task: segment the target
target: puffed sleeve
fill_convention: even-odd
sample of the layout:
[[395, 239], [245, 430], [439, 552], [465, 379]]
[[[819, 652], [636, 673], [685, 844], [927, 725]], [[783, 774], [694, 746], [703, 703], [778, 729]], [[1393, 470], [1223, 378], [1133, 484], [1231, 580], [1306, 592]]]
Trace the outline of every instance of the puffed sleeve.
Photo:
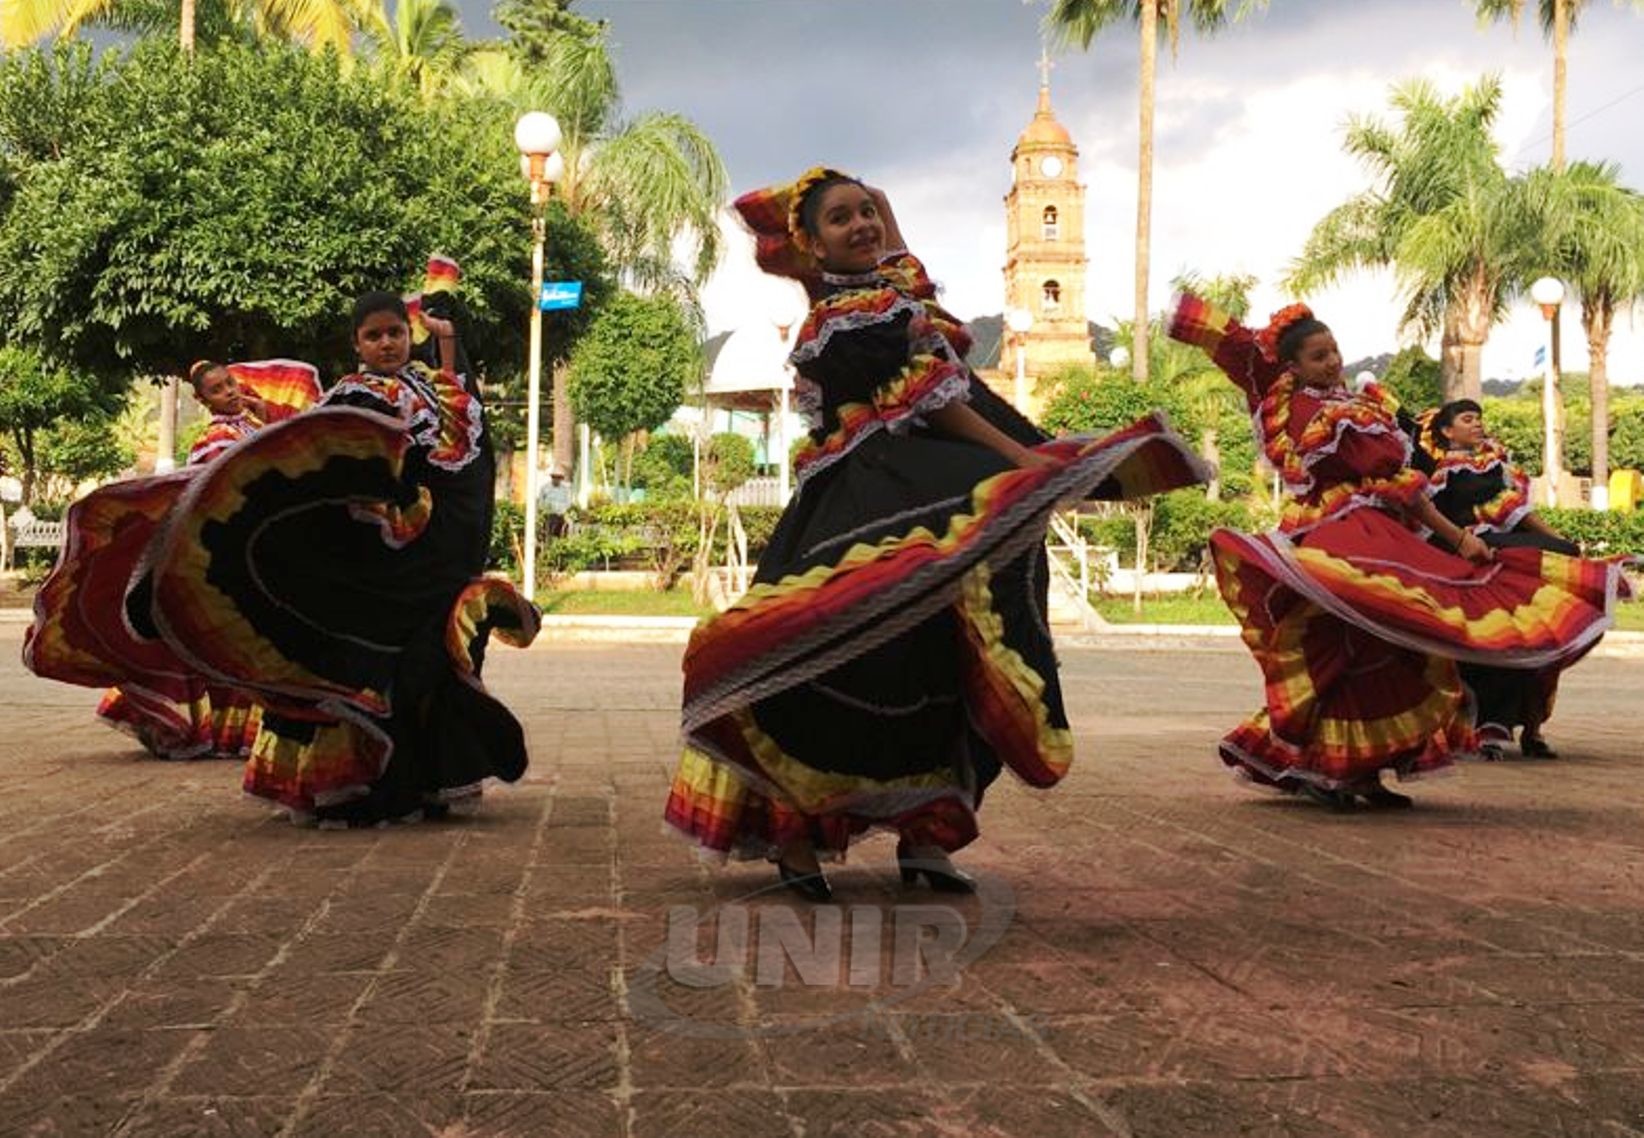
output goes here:
[[1274, 381], [1285, 372], [1283, 365], [1264, 356], [1256, 341], [1255, 334], [1228, 314], [1202, 298], [1183, 292], [1175, 302], [1167, 328], [1171, 338], [1199, 347], [1211, 356], [1212, 360], [1245, 395], [1252, 411], [1256, 408]]
[[792, 358], [802, 378], [820, 390], [825, 423], [851, 407], [856, 415], [868, 414], [890, 430], [906, 429], [919, 416], [968, 397], [969, 377], [963, 362], [925, 314], [920, 303], [889, 287], [842, 293], [818, 303], [811, 311]]

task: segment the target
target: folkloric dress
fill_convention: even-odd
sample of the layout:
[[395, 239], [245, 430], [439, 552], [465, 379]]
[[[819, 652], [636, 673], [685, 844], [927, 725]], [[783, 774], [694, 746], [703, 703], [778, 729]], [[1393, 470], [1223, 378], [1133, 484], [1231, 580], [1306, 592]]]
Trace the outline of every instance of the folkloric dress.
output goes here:
[[490, 631], [515, 644], [528, 644], [537, 630], [536, 610], [504, 581], [483, 577], [493, 506], [494, 465], [479, 394], [463, 376], [413, 361], [393, 376], [364, 372], [345, 377], [329, 390], [320, 407], [241, 444], [195, 483], [155, 562], [154, 605], [166, 640], [186, 646], [204, 671], [252, 688], [267, 709], [244, 779], [247, 792], [279, 802], [297, 815], [361, 822], [397, 817], [477, 796], [484, 778], [518, 779], [527, 765], [522, 729], [478, 680]]
[[[795, 460], [798, 483], [744, 597], [695, 630], [684, 659], [683, 727], [687, 740], [665, 811], [666, 820], [712, 854], [768, 858], [789, 841], [808, 836], [821, 857], [840, 857], [853, 838], [873, 826], [897, 830], [912, 842], [956, 850], [976, 837], [976, 809], [986, 785], [1005, 766], [1033, 787], [1051, 787], [1067, 772], [1073, 748], [1045, 617], [1048, 578], [1043, 547], [1049, 515], [1059, 501], [1091, 494], [1127, 499], [1202, 481], [1205, 473], [1183, 442], [1152, 417], [1103, 439], [1049, 440], [982, 385], [962, 361], [970, 342], [962, 325], [936, 303], [934, 287], [915, 257], [897, 252], [863, 277], [806, 276], [814, 302], [793, 352], [799, 405], [812, 430]], [[991, 449], [934, 431], [925, 417], [954, 401], [964, 401], [1006, 433], [1057, 461], [1044, 468], [1022, 469]], [[762, 267], [787, 275], [786, 214], [797, 188], [739, 199], [738, 208], [760, 237]]]
[[[241, 692], [209, 682], [186, 667], [162, 642], [135, 635], [124, 616], [123, 597], [140, 559], [189, 482], [190, 471], [172, 475], [127, 480], [96, 490], [70, 508], [67, 521], [68, 539], [60, 563], [36, 600], [36, 623], [25, 649], [25, 661], [40, 674], [74, 683], [110, 684], [96, 711], [100, 719], [134, 736], [155, 758], [244, 758], [259, 729], [259, 707]], [[227, 364], [245, 392], [263, 400], [270, 421], [287, 418], [319, 399], [318, 373], [311, 365], [287, 359]], [[246, 414], [213, 417], [189, 452], [190, 468], [211, 460], [264, 426], [258, 418]]]
[[1252, 332], [1199, 298], [1185, 295], [1172, 316], [1170, 335], [1204, 349], [1246, 396], [1260, 447], [1283, 481], [1286, 499], [1278, 528], [1261, 536], [1218, 530], [1210, 541], [1220, 589], [1264, 675], [1267, 705], [1221, 740], [1221, 759], [1255, 781], [1294, 791], [1303, 779], [1327, 787], [1347, 785], [1388, 768], [1405, 777], [1440, 768], [1474, 745], [1467, 698], [1455, 663], [1459, 660], [1526, 670], [1563, 665], [1588, 650], [1612, 623], [1611, 609], [1624, 585], [1620, 563], [1578, 559], [1531, 548], [1502, 549], [1494, 562], [1478, 565], [1429, 544], [1404, 518], [1404, 510], [1428, 490], [1427, 478], [1409, 467], [1410, 442], [1396, 417], [1395, 401], [1373, 385], [1362, 393], [1304, 387]]
[[[1522, 523], [1533, 511], [1530, 481], [1497, 440], [1486, 439], [1472, 451], [1435, 446], [1431, 430], [1423, 430], [1418, 445], [1423, 470], [1428, 470], [1429, 493], [1440, 513], [1457, 526], [1471, 530], [1494, 549], [1528, 546], [1574, 557], [1580, 550], [1567, 540], [1527, 529]], [[1556, 666], [1534, 671], [1515, 670], [1464, 663], [1460, 669], [1461, 678], [1474, 697], [1475, 721], [1481, 743], [1511, 742], [1515, 728], [1540, 726], [1551, 714], [1561, 671], [1575, 661], [1567, 660]]]

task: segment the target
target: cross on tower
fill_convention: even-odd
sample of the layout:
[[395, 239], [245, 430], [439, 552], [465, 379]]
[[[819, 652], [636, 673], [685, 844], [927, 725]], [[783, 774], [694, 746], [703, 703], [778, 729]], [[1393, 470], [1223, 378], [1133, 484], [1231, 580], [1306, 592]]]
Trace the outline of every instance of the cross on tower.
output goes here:
[[1055, 65], [1048, 53], [1048, 47], [1042, 45], [1041, 55], [1038, 64], [1041, 80], [1041, 88], [1048, 88], [1050, 84], [1050, 73]]

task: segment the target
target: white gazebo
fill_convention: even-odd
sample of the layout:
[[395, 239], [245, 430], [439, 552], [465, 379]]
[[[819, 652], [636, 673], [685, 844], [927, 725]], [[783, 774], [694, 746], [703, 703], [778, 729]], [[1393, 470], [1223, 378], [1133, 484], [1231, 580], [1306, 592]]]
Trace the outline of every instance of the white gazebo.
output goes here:
[[[793, 414], [793, 370], [786, 362], [800, 318], [778, 308], [769, 319], [754, 321], [735, 330], [723, 343], [703, 389], [703, 428], [712, 431], [718, 413], [724, 413], [735, 431], [734, 418], [740, 413], [759, 417], [766, 461], [778, 467], [774, 486], [749, 485], [739, 497], [749, 499], [742, 504], [785, 504], [791, 490], [790, 447], [794, 437]], [[754, 482], [770, 483], [770, 479], [758, 479]], [[774, 493], [774, 501], [764, 501]]]

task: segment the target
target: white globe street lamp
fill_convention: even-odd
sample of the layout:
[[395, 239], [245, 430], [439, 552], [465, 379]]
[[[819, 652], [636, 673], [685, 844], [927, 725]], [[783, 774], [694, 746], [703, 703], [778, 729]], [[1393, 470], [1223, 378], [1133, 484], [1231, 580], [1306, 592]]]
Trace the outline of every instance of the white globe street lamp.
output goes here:
[[1027, 414], [1026, 355], [1026, 338], [1033, 325], [1032, 312], [1025, 308], [1012, 308], [1005, 313], [1005, 321], [1014, 338], [1015, 373], [1014, 396], [1013, 401], [1018, 411]]
[[514, 138], [521, 155], [521, 170], [531, 188], [533, 242], [528, 367], [526, 500], [522, 574], [525, 596], [534, 598], [538, 509], [540, 398], [542, 354], [542, 316], [540, 307], [544, 272], [546, 233], [545, 210], [550, 184], [564, 175], [563, 159], [557, 152], [562, 136], [557, 119], [544, 112], [525, 112], [515, 124]]
[[1550, 507], [1557, 507], [1562, 462], [1559, 423], [1561, 416], [1561, 402], [1558, 389], [1559, 371], [1559, 309], [1565, 295], [1565, 286], [1556, 278], [1548, 276], [1533, 281], [1530, 291], [1532, 300], [1539, 306], [1548, 328], [1544, 342], [1545, 358], [1542, 400], [1544, 452], [1543, 471], [1546, 504]]
[[1116, 371], [1122, 371], [1129, 365], [1131, 358], [1130, 350], [1123, 346], [1115, 346], [1108, 355], [1108, 361], [1111, 368]]
[[784, 354], [783, 369], [787, 383], [777, 392], [776, 407], [777, 418], [776, 443], [780, 502], [785, 505], [791, 491], [790, 444], [788, 436], [788, 423], [790, 411], [789, 395], [792, 385], [792, 367], [786, 360], [787, 348], [794, 329], [804, 317], [805, 307], [798, 294], [791, 290], [786, 289], [773, 294], [767, 308], [767, 314], [776, 332]]

